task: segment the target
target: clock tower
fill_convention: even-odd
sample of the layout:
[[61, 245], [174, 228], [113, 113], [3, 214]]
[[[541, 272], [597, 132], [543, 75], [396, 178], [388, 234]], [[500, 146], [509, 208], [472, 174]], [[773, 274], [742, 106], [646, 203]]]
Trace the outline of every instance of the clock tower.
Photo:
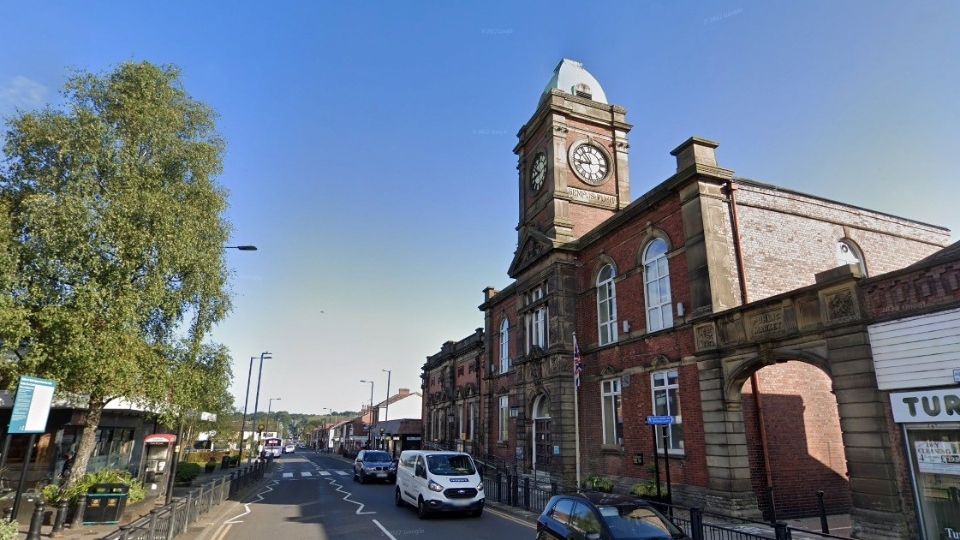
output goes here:
[[540, 99], [536, 112], [518, 133], [518, 143], [514, 149], [518, 157], [519, 195], [518, 249], [509, 271], [512, 278], [548, 251], [574, 242], [631, 203], [630, 195], [627, 135], [632, 127], [625, 120], [626, 109], [609, 103], [597, 80], [576, 61], [564, 59], [556, 68]]

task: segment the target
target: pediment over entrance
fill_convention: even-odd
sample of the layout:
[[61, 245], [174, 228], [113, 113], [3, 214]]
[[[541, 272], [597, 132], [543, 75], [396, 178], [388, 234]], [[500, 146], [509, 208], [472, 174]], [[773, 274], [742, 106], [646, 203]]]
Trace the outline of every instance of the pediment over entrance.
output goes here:
[[518, 272], [532, 264], [555, 247], [554, 241], [532, 226], [525, 226], [521, 231], [521, 238], [519, 242], [519, 247], [516, 252], [513, 260], [508, 270], [508, 275], [515, 277]]

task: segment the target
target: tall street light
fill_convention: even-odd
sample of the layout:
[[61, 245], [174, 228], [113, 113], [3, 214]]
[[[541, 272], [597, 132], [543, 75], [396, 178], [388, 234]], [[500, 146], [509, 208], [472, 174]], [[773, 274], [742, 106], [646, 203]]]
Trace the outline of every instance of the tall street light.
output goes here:
[[[258, 411], [258, 404], [263, 362], [264, 359], [272, 359], [269, 352], [263, 352], [260, 356], [260, 361], [259, 366], [257, 390], [256, 389], [255, 400], [253, 424], [255, 428], [259, 428], [257, 423]], [[259, 433], [257, 439], [258, 443], [260, 439]], [[258, 433], [261, 430], [257, 429]]]
[[[385, 416], [384, 420], [386, 423], [389, 419], [389, 415], [390, 391], [390, 386], [391, 370], [384, 369], [382, 370], [388, 374], [387, 388], [385, 406]], [[382, 447], [382, 449], [386, 450], [386, 445], [382, 434], [380, 443]]]
[[[272, 401], [278, 401], [282, 398], [278, 397], [276, 398], [269, 398], [268, 405], [268, 409], [267, 422], [269, 422], [271, 418], [270, 415], [271, 415], [272, 407]], [[279, 433], [279, 428], [278, 430], [278, 434], [282, 439], [282, 434]], [[279, 427], [279, 421], [278, 423], [278, 429]]]
[[252, 365], [256, 357], [251, 357], [250, 360], [248, 372], [248, 377], [246, 389], [244, 407], [240, 435], [240, 441], [239, 445], [240, 447], [238, 457], [238, 463], [242, 462], [244, 442], [245, 425], [249, 395], [250, 383], [252, 376]]
[[[327, 426], [328, 421], [325, 417], [323, 424], [323, 434], [321, 438], [324, 448], [329, 448], [329, 444], [328, 440], [330, 435], [330, 430], [331, 428]], [[330, 416], [332, 417], [333, 413], [332, 409], [324, 406], [323, 410], [328, 411]]]
[[[182, 445], [183, 431], [183, 413], [181, 412], [178, 421], [178, 430], [176, 443], [172, 458], [172, 463], [168, 475], [168, 479], [167, 490], [165, 496], [165, 501], [168, 505], [172, 499], [173, 486], [180, 457], [180, 449]], [[256, 246], [248, 245], [240, 245], [236, 246], [223, 246], [224, 249], [237, 249], [241, 251], [257, 251]], [[242, 425], [240, 437], [241, 445], [240, 451], [242, 454], [243, 430]], [[249, 376], [248, 379], [248, 386], [247, 393], [249, 393]]]
[[369, 383], [371, 387], [370, 404], [370, 408], [371, 420], [370, 425], [368, 429], [368, 447], [373, 449], [373, 434], [374, 426], [376, 419], [374, 415], [373, 406], [374, 385], [374, 381], [361, 380], [360, 383]]

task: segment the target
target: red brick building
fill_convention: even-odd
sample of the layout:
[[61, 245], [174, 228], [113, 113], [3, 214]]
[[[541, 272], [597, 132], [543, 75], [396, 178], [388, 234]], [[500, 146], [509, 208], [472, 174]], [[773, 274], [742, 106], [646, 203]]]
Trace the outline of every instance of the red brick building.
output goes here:
[[[833, 510], [874, 506], [876, 496], [886, 505], [890, 496], [872, 492], [873, 459], [856, 454], [859, 438], [849, 436], [866, 408], [845, 402], [871, 380], [860, 373], [842, 380], [840, 362], [856, 348], [831, 328], [847, 321], [853, 294], [844, 288], [822, 292], [836, 267], [851, 265], [863, 276], [899, 270], [939, 250], [950, 241], [947, 229], [856, 207], [735, 176], [717, 162], [716, 143], [694, 136], [675, 149], [677, 172], [632, 200], [626, 110], [608, 103], [599, 83], [577, 63], [565, 59], [557, 68], [534, 113], [518, 134], [518, 247], [508, 273], [512, 281], [503, 289], [484, 289], [484, 329], [469, 355], [435, 355], [423, 366], [426, 396], [462, 395], [473, 379], [450, 373], [454, 358], [480, 357], [479, 426], [473, 453], [516, 461], [521, 471], [571, 484], [599, 474], [626, 488], [653, 480], [647, 465], [668, 451], [674, 501], [749, 515], [769, 514], [771, 496], [781, 516], [810, 514], [816, 506], [815, 488], [830, 492], [825, 503]], [[671, 417], [673, 424], [654, 438], [647, 416]], [[446, 403], [436, 396], [426, 404], [424, 417], [442, 414]], [[575, 342], [583, 359], [579, 392], [573, 375]], [[835, 389], [849, 389], [846, 397], [834, 396]]]

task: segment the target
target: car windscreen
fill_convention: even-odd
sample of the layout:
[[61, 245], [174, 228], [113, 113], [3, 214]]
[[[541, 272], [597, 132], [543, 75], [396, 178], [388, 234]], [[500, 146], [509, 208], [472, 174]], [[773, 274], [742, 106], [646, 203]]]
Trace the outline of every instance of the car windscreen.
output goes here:
[[627, 504], [618, 504], [620, 505], [598, 506], [597, 508], [609, 529], [618, 540], [641, 540], [671, 538], [682, 534], [682, 531], [653, 508], [647, 506]]
[[458, 455], [427, 455], [427, 465], [430, 472], [434, 474], [446, 476], [464, 476], [476, 474], [476, 470], [472, 461], [468, 455], [462, 454]]
[[368, 452], [364, 454], [363, 461], [368, 462], [388, 462], [392, 461], [389, 455], [385, 452]]

